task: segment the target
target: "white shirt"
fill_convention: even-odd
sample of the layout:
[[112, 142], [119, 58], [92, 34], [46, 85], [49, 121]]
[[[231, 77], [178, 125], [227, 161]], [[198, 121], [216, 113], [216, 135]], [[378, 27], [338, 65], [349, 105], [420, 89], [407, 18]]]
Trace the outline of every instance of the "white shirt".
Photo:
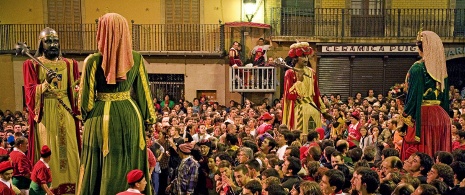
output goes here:
[[193, 141], [198, 142], [202, 141], [200, 140], [209, 139], [211, 136], [209, 134], [205, 133], [204, 135], [201, 135], [197, 133], [192, 136], [193, 140]]
[[43, 160], [45, 159], [41, 158], [40, 157], [40, 161], [42, 161], [48, 169], [49, 168], [50, 168], [48, 163]]
[[281, 147], [277, 150], [277, 155], [280, 160], [284, 160], [283, 158], [287, 147], [289, 146], [287, 145], [285, 145]]
[[25, 153], [19, 149], [15, 147], [14, 149], [13, 147], [13, 151], [18, 151], [24, 155], [25, 155]]
[[130, 188], [126, 191], [129, 192], [142, 194], [141, 193], [139, 190], [131, 188]]
[[2, 182], [10, 188], [11, 188], [11, 184], [10, 181], [5, 181], [4, 179], [0, 178], [1, 183]]

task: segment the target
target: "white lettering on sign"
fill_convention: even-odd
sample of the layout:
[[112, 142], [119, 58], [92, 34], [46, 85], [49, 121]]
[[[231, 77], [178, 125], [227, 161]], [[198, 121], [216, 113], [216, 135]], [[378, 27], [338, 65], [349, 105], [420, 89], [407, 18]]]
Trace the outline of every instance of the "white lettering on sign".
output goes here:
[[331, 46], [323, 45], [322, 48], [322, 52], [330, 53], [333, 52], [389, 52], [402, 53], [406, 53], [417, 52], [416, 47], [417, 46], [409, 45], [395, 45], [391, 46], [387, 45], [366, 45], [362, 46], [358, 45], [339, 45]]

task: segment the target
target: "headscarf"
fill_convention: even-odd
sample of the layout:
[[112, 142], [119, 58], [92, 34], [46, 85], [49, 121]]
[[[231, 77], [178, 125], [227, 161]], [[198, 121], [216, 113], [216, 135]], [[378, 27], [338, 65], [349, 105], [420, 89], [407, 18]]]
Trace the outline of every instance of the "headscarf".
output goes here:
[[134, 63], [132, 52], [132, 47], [131, 36], [127, 21], [123, 16], [115, 13], [108, 13], [99, 18], [97, 36], [98, 50], [102, 55], [103, 57], [101, 66], [104, 72], [106, 78], [107, 84], [115, 84], [120, 81], [126, 80], [126, 74], [132, 67]]
[[431, 31], [421, 31], [421, 38], [423, 50], [423, 59], [428, 73], [433, 79], [441, 84], [440, 88], [441, 92], [445, 89], [444, 79], [448, 77], [447, 72], [446, 63], [443, 44], [439, 36], [435, 33]]

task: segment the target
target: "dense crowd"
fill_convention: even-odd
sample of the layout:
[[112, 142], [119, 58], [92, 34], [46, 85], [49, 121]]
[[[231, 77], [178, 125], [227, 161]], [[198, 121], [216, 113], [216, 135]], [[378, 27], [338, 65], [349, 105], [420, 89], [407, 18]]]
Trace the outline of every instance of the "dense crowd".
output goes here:
[[[146, 130], [146, 140], [149, 154], [150, 182], [156, 194], [314, 194], [465, 194], [465, 130], [465, 102], [458, 91], [451, 86], [450, 91], [453, 151], [437, 151], [433, 157], [420, 152], [411, 153], [407, 158], [400, 155], [403, 138], [402, 132], [397, 129], [398, 114], [402, 108], [390, 94], [386, 98], [381, 94], [375, 97], [373, 90], [369, 90], [367, 96], [363, 98], [361, 92], [343, 102], [340, 95], [323, 95], [322, 99], [334, 119], [329, 120], [322, 117], [323, 128], [309, 129], [308, 135], [297, 129], [290, 129], [281, 123], [282, 115], [281, 101], [277, 99], [271, 102], [267, 99], [256, 105], [247, 99], [242, 105], [232, 100], [227, 107], [208, 100], [204, 97], [196, 98], [191, 102], [186, 100], [172, 101], [168, 95], [161, 101], [154, 100], [158, 116], [156, 124]], [[28, 137], [27, 111], [13, 112], [7, 110], [0, 113], [2, 123], [0, 152], [2, 161], [8, 160], [8, 154], [22, 145], [14, 142]], [[196, 160], [188, 164], [182, 161], [190, 157]]]
[[195, 180], [191, 185], [185, 185], [183, 189], [194, 194], [339, 194], [414, 194], [463, 194], [465, 189], [465, 156], [465, 131], [461, 131], [465, 123], [465, 112], [461, 114], [465, 106], [465, 101], [452, 86], [450, 91], [453, 151], [437, 151], [433, 157], [420, 152], [415, 152], [404, 157], [400, 156], [404, 134], [397, 128], [398, 114], [402, 108], [390, 94], [385, 98], [381, 93], [376, 97], [371, 89], [365, 98], [359, 93], [343, 102], [338, 94], [322, 97], [334, 120], [322, 119], [323, 127], [309, 130], [308, 134], [303, 134], [301, 130], [289, 129], [281, 123], [282, 115], [281, 102], [278, 98], [271, 103], [266, 98], [259, 104], [254, 104], [247, 100], [242, 104], [231, 101], [229, 106], [225, 107], [209, 101], [202, 97], [191, 102], [181, 99], [177, 104], [167, 96], [155, 105], [159, 112], [158, 121], [151, 130], [147, 132], [147, 143], [156, 158], [152, 181], [158, 194], [171, 193], [170, 183], [177, 177], [178, 167], [182, 160], [176, 147], [186, 143], [196, 145], [188, 152], [198, 163]]

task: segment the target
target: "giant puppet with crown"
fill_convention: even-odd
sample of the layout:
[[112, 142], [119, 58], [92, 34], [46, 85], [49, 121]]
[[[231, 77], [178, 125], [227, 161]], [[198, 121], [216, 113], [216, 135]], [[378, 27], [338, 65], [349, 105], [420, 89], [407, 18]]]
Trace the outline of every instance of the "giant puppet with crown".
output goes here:
[[42, 145], [48, 145], [53, 152], [50, 163], [50, 169], [54, 178], [52, 182], [53, 188], [63, 194], [74, 194], [75, 185], [78, 180], [80, 140], [79, 120], [76, 116], [78, 112], [78, 108], [76, 104], [77, 95], [74, 90], [79, 78], [79, 73], [78, 64], [76, 60], [65, 58], [61, 56], [60, 44], [58, 34], [55, 30], [48, 27], [40, 32], [38, 46], [35, 56], [44, 66], [44, 68], [32, 60], [26, 60], [23, 65], [23, 69], [25, 96], [26, 104], [30, 114], [29, 121], [29, 139], [28, 157], [33, 164], [40, 160], [40, 153]]
[[417, 37], [417, 49], [421, 59], [413, 64], [409, 70], [406, 77], [405, 92], [406, 92], [405, 105], [402, 115], [400, 116], [399, 127], [404, 126], [408, 126], [404, 139], [401, 158], [406, 159], [412, 154], [416, 152], [423, 152], [431, 156], [437, 151], [451, 151], [451, 122], [448, 114], [449, 108], [449, 93], [448, 78], [443, 44], [439, 36], [434, 32], [420, 30]]
[[284, 91], [283, 98], [284, 102], [283, 109], [283, 124], [285, 124], [291, 129], [296, 129], [300, 130], [306, 135], [310, 126], [309, 123], [311, 118], [315, 123], [317, 128], [322, 126], [321, 119], [321, 114], [326, 112], [326, 108], [321, 98], [316, 75], [316, 71], [309, 67], [309, 62], [317, 62], [311, 58], [315, 58], [315, 51], [311, 48], [307, 42], [302, 42], [291, 45], [288, 55], [292, 60], [293, 69], [286, 70], [284, 82]]

